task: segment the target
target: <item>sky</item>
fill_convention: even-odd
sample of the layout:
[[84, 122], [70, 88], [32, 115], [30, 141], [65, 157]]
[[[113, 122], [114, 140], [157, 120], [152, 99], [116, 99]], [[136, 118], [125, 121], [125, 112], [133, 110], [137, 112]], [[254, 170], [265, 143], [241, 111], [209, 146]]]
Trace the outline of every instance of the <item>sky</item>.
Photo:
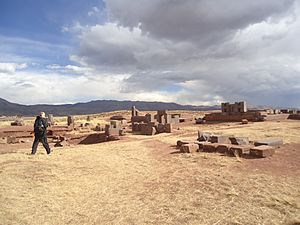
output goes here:
[[0, 97], [12, 102], [23, 104], [35, 104], [42, 103], [55, 104], [84, 102], [101, 99], [177, 102], [181, 104], [214, 105], [226, 101], [246, 101], [252, 105], [264, 105], [278, 107], [300, 107], [300, 46], [299, 42], [300, 32], [300, 3], [296, 0], [184, 0], [59, 0], [43, 1], [37, 0], [0, 0]]

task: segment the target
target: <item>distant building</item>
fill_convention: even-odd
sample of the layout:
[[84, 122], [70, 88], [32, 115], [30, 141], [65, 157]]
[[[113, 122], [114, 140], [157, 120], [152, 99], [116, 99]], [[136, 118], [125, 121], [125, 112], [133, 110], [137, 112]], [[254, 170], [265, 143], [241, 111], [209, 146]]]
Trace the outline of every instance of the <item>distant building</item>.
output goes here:
[[247, 106], [245, 101], [241, 101], [243, 102], [236, 102], [232, 104], [228, 103], [230, 102], [222, 103], [221, 105], [222, 113], [231, 114], [239, 113], [243, 113], [247, 112]]

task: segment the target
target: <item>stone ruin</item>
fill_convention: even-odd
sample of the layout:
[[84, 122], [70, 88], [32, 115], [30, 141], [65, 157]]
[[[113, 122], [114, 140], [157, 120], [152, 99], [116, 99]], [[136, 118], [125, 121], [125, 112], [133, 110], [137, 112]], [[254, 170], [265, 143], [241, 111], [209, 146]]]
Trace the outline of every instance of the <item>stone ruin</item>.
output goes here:
[[55, 125], [54, 118], [53, 114], [48, 114], [48, 122], [50, 126], [51, 126]]
[[122, 123], [122, 121], [118, 120], [111, 120], [109, 125], [106, 125], [105, 128], [105, 134], [108, 138], [110, 137], [117, 138], [117, 137], [125, 135], [125, 131], [124, 127]]
[[133, 105], [132, 110], [131, 122], [132, 126], [132, 132], [137, 133], [139, 133], [143, 135], [153, 135], [161, 133], [171, 133], [173, 124], [178, 124], [180, 121], [180, 114], [171, 114], [166, 110], [158, 110], [156, 115], [155, 115], [148, 113], [145, 115], [141, 115], [140, 111], [135, 108]]
[[243, 102], [236, 102], [232, 104], [231, 104], [227, 102], [225, 103], [221, 103], [221, 112], [206, 114], [204, 118], [205, 121], [209, 121], [230, 122], [243, 122], [243, 125], [244, 124], [248, 123], [246, 121], [256, 122], [260, 121], [273, 120], [277, 120], [288, 119], [289, 117], [288, 110], [284, 111], [285, 110], [273, 109], [255, 109], [249, 110], [245, 101], [241, 101]]
[[230, 115], [231, 114], [242, 113], [246, 113], [247, 111], [247, 106], [245, 101], [241, 101], [243, 102], [236, 102], [233, 104], [228, 103], [230, 102], [225, 103], [221, 103], [221, 107], [222, 113], [225, 113]]
[[275, 149], [280, 147], [283, 143], [282, 139], [278, 138], [274, 138], [262, 140], [251, 142], [248, 137], [236, 137], [232, 135], [216, 135], [208, 132], [204, 132], [198, 131], [198, 137], [196, 141], [178, 140], [177, 143], [177, 148], [179, 148], [182, 153], [207, 152], [217, 152], [225, 154], [229, 156], [244, 157], [250, 156], [254, 157], [263, 158], [272, 156], [275, 152]]
[[[74, 132], [72, 133], [66, 133], [63, 135], [59, 135], [56, 141], [55, 147], [60, 147], [70, 144], [68, 143], [75, 144], [91, 144], [100, 143], [108, 141], [119, 140], [121, 136], [125, 134], [125, 130], [122, 121], [116, 120], [110, 120], [110, 124], [104, 125], [106, 126], [102, 128], [99, 124], [95, 127], [87, 126], [82, 126], [82, 123], [79, 127], [76, 126], [74, 116], [68, 116], [67, 123], [69, 128]], [[91, 120], [91, 117], [89, 117], [89, 120]]]
[[21, 118], [17, 118], [15, 121], [11, 122], [11, 126], [24, 126], [25, 124], [23, 119]]
[[[66, 125], [56, 125], [54, 122], [54, 117], [51, 113], [48, 117], [48, 121], [51, 125], [47, 130], [47, 135], [49, 143], [54, 143], [56, 147], [60, 147], [67, 146], [71, 144], [91, 144], [104, 142], [106, 141], [119, 140], [121, 135], [125, 135], [125, 128], [126, 124], [124, 120], [111, 120], [109, 125], [107, 125], [98, 130], [92, 126], [82, 126], [75, 122], [75, 117], [71, 115], [67, 116]], [[23, 125], [23, 122], [22, 125], [15, 125], [18, 127], [9, 127], [0, 129], [0, 144], [15, 144], [23, 142], [31, 142], [34, 135], [33, 128], [33, 124], [29, 125]]]
[[260, 112], [252, 112], [248, 111], [246, 102], [242, 101], [243, 102], [236, 102], [232, 104], [228, 103], [229, 102], [223, 103], [221, 103], [221, 108], [222, 112], [218, 113], [214, 113], [206, 114], [204, 118], [207, 121], [212, 121], [233, 122], [241, 122], [242, 120], [253, 121], [263, 121], [264, 119]]

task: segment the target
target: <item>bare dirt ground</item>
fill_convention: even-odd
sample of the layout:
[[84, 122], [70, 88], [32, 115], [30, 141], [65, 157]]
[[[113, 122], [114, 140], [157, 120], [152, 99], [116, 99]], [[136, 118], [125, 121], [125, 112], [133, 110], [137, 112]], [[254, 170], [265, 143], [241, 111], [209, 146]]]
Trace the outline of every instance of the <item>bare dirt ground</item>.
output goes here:
[[[52, 156], [48, 156], [40, 145], [37, 156], [30, 156], [30, 143], [11, 145], [0, 145], [0, 215], [0, 224], [300, 224], [300, 141], [299, 137], [300, 121], [272, 121], [242, 125], [235, 123], [228, 123], [196, 125], [189, 121], [171, 134], [162, 134], [154, 136], [145, 136], [128, 134], [122, 140], [91, 145], [80, 145], [62, 148], [53, 148]], [[268, 137], [282, 137], [285, 143], [272, 158], [260, 159], [238, 159], [214, 153], [181, 154], [174, 146], [178, 139], [196, 139], [198, 129], [218, 133], [247, 136], [252, 140]], [[187, 115], [191, 117], [194, 112]]]

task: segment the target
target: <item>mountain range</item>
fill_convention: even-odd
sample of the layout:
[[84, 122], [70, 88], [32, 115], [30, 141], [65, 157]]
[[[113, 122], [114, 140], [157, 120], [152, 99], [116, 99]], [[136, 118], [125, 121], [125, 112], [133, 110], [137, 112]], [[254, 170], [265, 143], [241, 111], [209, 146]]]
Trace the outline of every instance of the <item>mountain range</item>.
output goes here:
[[93, 114], [97, 113], [114, 111], [121, 110], [129, 110], [133, 106], [140, 110], [150, 110], [148, 111], [165, 109], [172, 110], [202, 110], [202, 111], [219, 109], [219, 106], [202, 106], [186, 105], [182, 105], [175, 103], [156, 102], [138, 101], [128, 101], [106, 100], [98, 100], [82, 103], [70, 104], [52, 105], [48, 104], [26, 105], [19, 104], [10, 102], [4, 99], [0, 98], [0, 115], [5, 116], [12, 116], [16, 115], [23, 116], [32, 116], [37, 115], [40, 111], [44, 111], [48, 114], [52, 114], [56, 116], [75, 115]]

